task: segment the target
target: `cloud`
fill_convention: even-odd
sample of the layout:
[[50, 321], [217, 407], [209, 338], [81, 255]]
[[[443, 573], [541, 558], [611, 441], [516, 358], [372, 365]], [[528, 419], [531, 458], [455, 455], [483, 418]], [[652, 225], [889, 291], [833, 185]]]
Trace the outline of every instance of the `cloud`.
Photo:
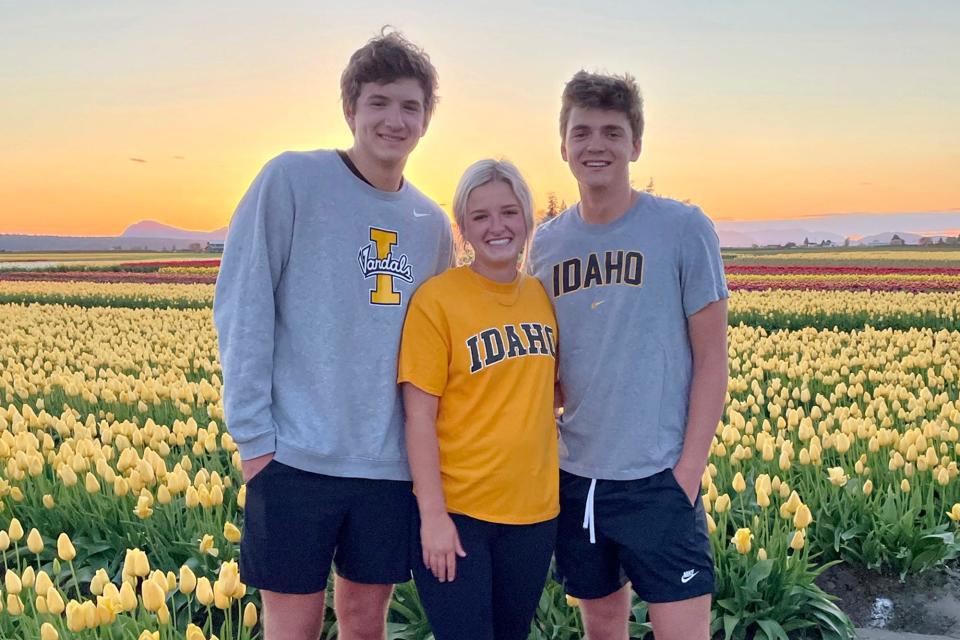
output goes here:
[[145, 163], [148, 161], [142, 158], [130, 157], [129, 160], [135, 162], [141, 163]]
[[184, 160], [185, 158], [184, 156], [180, 155], [174, 155], [173, 158], [179, 160]]

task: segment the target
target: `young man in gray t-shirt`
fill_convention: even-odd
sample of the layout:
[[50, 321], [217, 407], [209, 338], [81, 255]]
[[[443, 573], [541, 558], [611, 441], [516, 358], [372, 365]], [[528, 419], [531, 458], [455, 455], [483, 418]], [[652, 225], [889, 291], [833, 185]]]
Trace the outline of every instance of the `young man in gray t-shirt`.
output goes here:
[[642, 101], [633, 79], [580, 72], [565, 86], [561, 113], [562, 155], [578, 182], [581, 202], [539, 228], [532, 244], [529, 266], [553, 299], [561, 337], [560, 376], [564, 411], [560, 419], [561, 509], [556, 555], [558, 575], [569, 595], [580, 598], [587, 636], [594, 640], [626, 639], [630, 597], [627, 581], [647, 604], [657, 640], [708, 638], [714, 570], [699, 489], [712, 438], [722, 413], [727, 383], [727, 293], [717, 235], [710, 220], [696, 207], [633, 190], [630, 185], [629, 164], [639, 158], [643, 128]]

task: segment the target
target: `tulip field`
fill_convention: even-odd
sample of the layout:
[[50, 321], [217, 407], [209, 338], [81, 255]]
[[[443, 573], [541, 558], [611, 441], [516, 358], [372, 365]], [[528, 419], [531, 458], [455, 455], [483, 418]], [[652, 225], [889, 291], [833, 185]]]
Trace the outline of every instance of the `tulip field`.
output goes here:
[[[245, 496], [237, 450], [224, 422], [221, 374], [211, 307], [217, 261], [145, 260], [0, 272], [0, 557], [0, 639], [260, 639], [259, 595], [241, 582], [237, 565]], [[718, 575], [711, 622], [718, 638], [853, 638], [853, 624], [815, 580], [836, 562], [904, 576], [941, 566], [960, 556], [960, 468], [960, 260], [927, 261], [921, 266], [881, 266], [873, 256], [868, 267], [847, 259], [835, 266], [737, 259], [728, 264], [730, 303], [728, 402], [701, 485]], [[542, 596], [531, 638], [581, 638], [583, 630], [577, 605], [550, 579]], [[431, 638], [412, 582], [398, 587], [388, 616], [390, 638]], [[630, 634], [640, 639], [650, 630], [644, 604], [636, 601]], [[326, 637], [336, 637], [336, 620], [328, 609]]]

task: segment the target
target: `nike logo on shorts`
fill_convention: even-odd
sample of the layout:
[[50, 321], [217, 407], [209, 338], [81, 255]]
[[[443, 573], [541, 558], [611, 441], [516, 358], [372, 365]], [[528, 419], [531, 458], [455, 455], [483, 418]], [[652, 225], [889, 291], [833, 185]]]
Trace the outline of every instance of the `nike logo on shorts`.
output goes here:
[[681, 582], [685, 584], [694, 578], [699, 572], [692, 569], [684, 572], [681, 578]]
[[413, 212], [414, 217], [421, 217], [428, 216], [430, 215], [429, 211], [428, 213], [421, 213], [414, 209]]
[[600, 301], [596, 301], [591, 304], [591, 310], [595, 310], [597, 308], [606, 301], [604, 300], [598, 300]]

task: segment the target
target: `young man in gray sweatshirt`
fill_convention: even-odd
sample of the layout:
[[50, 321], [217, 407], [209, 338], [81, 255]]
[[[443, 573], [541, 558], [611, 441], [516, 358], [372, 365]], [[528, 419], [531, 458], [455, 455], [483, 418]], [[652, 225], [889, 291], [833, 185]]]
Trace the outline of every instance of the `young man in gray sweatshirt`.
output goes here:
[[355, 141], [348, 151], [286, 152], [267, 163], [238, 206], [230, 226], [216, 289], [214, 308], [223, 371], [226, 426], [239, 447], [247, 493], [240, 563], [242, 580], [262, 591], [266, 640], [318, 638], [324, 618], [324, 594], [331, 562], [336, 566], [335, 602], [340, 638], [384, 638], [385, 615], [393, 584], [409, 579], [409, 519], [414, 506], [403, 438], [403, 412], [396, 382], [398, 346], [407, 303], [418, 285], [449, 267], [454, 256], [450, 223], [442, 210], [403, 178], [404, 164], [428, 126], [436, 100], [436, 73], [426, 54], [397, 33], [384, 33], [354, 53], [341, 79], [343, 110]]
[[538, 228], [527, 263], [553, 299], [563, 346], [558, 353], [564, 410], [560, 420], [560, 510], [556, 556], [557, 573], [569, 595], [580, 598], [586, 634], [592, 640], [626, 640], [631, 587], [647, 604], [657, 640], [708, 640], [714, 569], [699, 489], [712, 439], [721, 416], [727, 386], [726, 311], [727, 292], [717, 235], [711, 222], [699, 208], [631, 189], [629, 165], [639, 158], [643, 128], [642, 101], [632, 77], [577, 73], [566, 86], [561, 111], [562, 155], [578, 182], [581, 202]]

